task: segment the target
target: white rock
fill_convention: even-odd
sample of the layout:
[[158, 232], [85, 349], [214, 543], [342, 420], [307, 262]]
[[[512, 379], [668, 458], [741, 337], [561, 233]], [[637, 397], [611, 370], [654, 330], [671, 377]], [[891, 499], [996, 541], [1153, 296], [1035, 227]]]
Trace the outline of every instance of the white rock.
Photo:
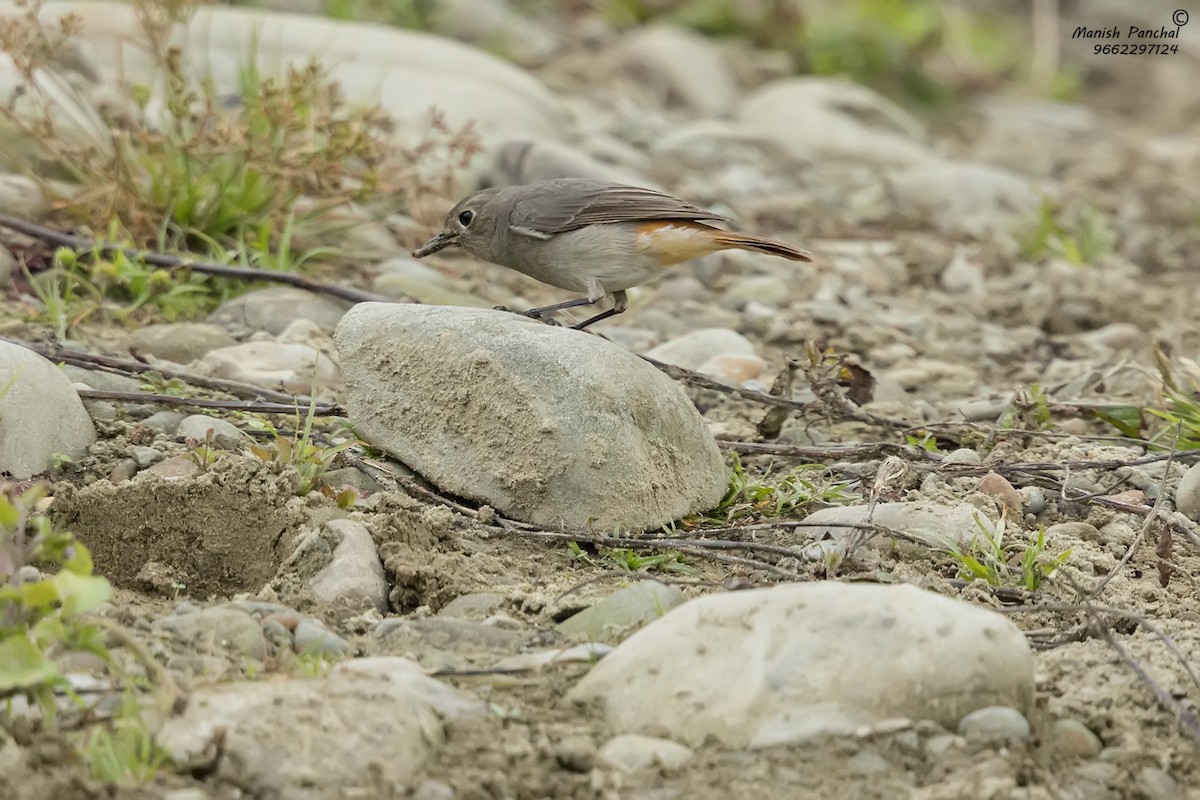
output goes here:
[[1180, 480], [1175, 493], [1176, 509], [1192, 520], [1200, 522], [1200, 462], [1191, 466]]
[[147, 325], [131, 332], [127, 340], [127, 346], [140, 354], [168, 360], [180, 364], [187, 364], [216, 348], [234, 345], [235, 341], [226, 330], [216, 325], [205, 323], [184, 323]]
[[737, 97], [737, 86], [724, 57], [710, 38], [677, 27], [666, 25], [652, 25], [637, 29], [625, 37], [620, 49], [620, 55], [625, 68], [646, 81], [663, 95], [668, 105], [679, 105], [696, 115], [713, 117], [727, 114], [734, 108]]
[[576, 177], [655, 188], [655, 183], [634, 170], [615, 164], [604, 162], [569, 145], [546, 139], [521, 137], [502, 142], [496, 148], [491, 178], [494, 185], [518, 185], [565, 177]]
[[804, 77], [783, 79], [767, 84], [749, 95], [738, 109], [737, 117], [748, 130], [767, 136], [785, 147], [795, 156], [816, 160], [827, 158], [848, 160], [858, 163], [893, 164], [916, 164], [932, 159], [931, 151], [921, 142], [924, 135], [919, 123], [901, 108], [869, 89], [844, 79]]
[[548, 325], [505, 312], [431, 306], [367, 303], [352, 308], [335, 332], [346, 381], [344, 403], [360, 436], [396, 456], [446, 491], [484, 502], [505, 513], [536, 524], [599, 529], [654, 527], [716, 504], [726, 489], [723, 461], [698, 412], [678, 385], [623, 348], [585, 333]]
[[933, 161], [915, 165], [890, 178], [890, 190], [898, 215], [917, 223], [929, 220], [942, 232], [949, 235], [983, 236], [1009, 234], [1020, 219], [1035, 212], [1040, 205], [1040, 195], [1027, 180], [1005, 170], [984, 164], [948, 161]]
[[627, 772], [631, 772], [648, 767], [659, 766], [671, 769], [679, 769], [695, 757], [693, 752], [690, 748], [667, 739], [636, 734], [623, 734], [611, 738], [602, 745], [598, 754], [600, 763]]
[[253, 341], [211, 351], [196, 363], [195, 371], [201, 374], [304, 395], [314, 394], [327, 396], [339, 386], [341, 378], [340, 371], [330, 358], [311, 346], [267, 341]]
[[305, 290], [292, 287], [270, 287], [250, 292], [232, 299], [223, 304], [209, 316], [209, 321], [234, 332], [249, 330], [278, 335], [298, 319], [312, 320], [328, 331], [332, 331], [349, 306]]
[[[198, 8], [172, 43], [186, 42], [186, 52], [194, 74], [211, 76], [218, 93], [238, 94], [247, 58], [253, 58], [262, 77], [279, 77], [290, 67], [301, 69], [313, 58], [325, 65], [351, 104], [376, 102], [397, 119], [423, 118], [434, 107], [445, 113], [448, 123], [456, 127], [474, 120], [485, 133], [526, 132], [556, 136], [565, 118], [561, 103], [532, 75], [479, 49], [433, 35], [369, 24], [331, 20], [323, 17], [219, 6]], [[133, 7], [125, 3], [97, 2], [80, 5], [70, 2], [46, 2], [46, 16], [73, 12], [83, 20], [83, 34], [104, 77], [153, 84], [153, 61], [133, 32], [137, 30]]]
[[388, 587], [375, 543], [366, 527], [359, 522], [345, 519], [327, 521], [324, 528], [338, 539], [331, 561], [309, 581], [309, 587], [315, 598], [326, 604], [347, 604], [357, 608], [373, 607], [382, 612], [386, 611]]
[[18, 345], [0, 342], [0, 473], [7, 472], [20, 479], [48, 470], [58, 454], [75, 459], [81, 458], [95, 441], [96, 433], [91, 420], [69, 378], [48, 360], [28, 349]]
[[578, 703], [598, 701], [612, 730], [625, 734], [653, 729], [694, 747], [711, 737], [729, 747], [764, 746], [798, 741], [816, 734], [849, 732], [872, 720], [903, 717], [932, 720], [951, 728], [974, 709], [1003, 704], [1028, 713], [1034, 698], [1033, 657], [1023, 634], [1013, 623], [994, 612], [910, 586], [851, 585], [826, 582], [711, 595], [687, 602], [629, 637], [585, 676], [567, 696]]
[[658, 345], [644, 354], [649, 358], [695, 371], [714, 356], [726, 354], [743, 355], [755, 355], [754, 345], [750, 340], [735, 331], [725, 328], [707, 328], [693, 331]]
[[[935, 544], [941, 541], [949, 541], [961, 546], [967, 545], [981, 532], [980, 524], [990, 531], [994, 530], [995, 523], [979, 509], [968, 503], [945, 505], [928, 501], [877, 503], [872, 510], [867, 505], [841, 506], [820, 509], [805, 518], [805, 522], [813, 526], [805, 530], [815, 540], [829, 539], [839, 542], [861, 535], [859, 526], [874, 525], [914, 535]], [[876, 538], [885, 539], [889, 538], [881, 534]]]
[[406, 785], [444, 738], [444, 720], [481, 712], [481, 705], [422, 673], [417, 665], [400, 658], [368, 658], [341, 665], [319, 678], [237, 682], [193, 687], [184, 712], [169, 718], [158, 732], [155, 740], [180, 764], [210, 757], [212, 741], [222, 742], [214, 774], [252, 795], [269, 794], [302, 800], [339, 796], [371, 796], [380, 785]]

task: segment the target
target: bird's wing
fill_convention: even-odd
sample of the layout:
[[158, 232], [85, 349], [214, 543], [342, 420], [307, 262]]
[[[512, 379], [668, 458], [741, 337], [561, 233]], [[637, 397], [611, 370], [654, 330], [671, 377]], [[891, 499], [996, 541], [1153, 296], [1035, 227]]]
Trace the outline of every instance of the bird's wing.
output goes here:
[[576, 179], [547, 181], [535, 197], [514, 204], [512, 215], [513, 227], [551, 235], [579, 229], [588, 225], [656, 220], [704, 220], [729, 221], [725, 217], [700, 208], [677, 198], [653, 190], [623, 185]]

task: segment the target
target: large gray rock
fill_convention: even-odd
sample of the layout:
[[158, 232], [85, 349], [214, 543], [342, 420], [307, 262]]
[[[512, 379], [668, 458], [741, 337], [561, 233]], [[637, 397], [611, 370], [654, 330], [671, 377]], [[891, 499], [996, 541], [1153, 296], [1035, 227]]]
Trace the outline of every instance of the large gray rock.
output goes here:
[[1020, 629], [994, 612], [908, 586], [849, 585], [825, 582], [712, 595], [685, 603], [633, 634], [587, 674], [568, 695], [577, 702], [599, 701], [614, 732], [622, 733], [655, 731], [694, 747], [710, 736], [731, 747], [764, 746], [798, 741], [816, 735], [849, 733], [878, 719], [901, 717], [931, 719], [951, 729], [972, 710], [1002, 704], [1029, 713], [1034, 695], [1033, 656]]
[[781, 144], [797, 157], [817, 160], [827, 158], [885, 165], [903, 165], [920, 163], [932, 158], [932, 152], [922, 143], [923, 132], [919, 123], [905, 111], [868, 88], [837, 78], [803, 77], [779, 80], [761, 87], [743, 101], [736, 114], [748, 130], [760, 133]]
[[350, 796], [381, 797], [409, 781], [444, 738], [444, 721], [482, 711], [482, 704], [423, 674], [419, 665], [401, 658], [366, 658], [340, 665], [321, 678], [239, 682], [196, 687], [183, 713], [167, 719], [155, 739], [178, 764], [212, 759], [216, 775], [253, 796], [276, 796], [306, 800]]
[[946, 235], [991, 236], [1009, 234], [1017, 223], [1037, 210], [1041, 201], [1039, 192], [1025, 179], [1004, 169], [984, 164], [950, 161], [933, 161], [912, 166], [891, 178], [889, 188], [897, 217], [916, 224], [926, 224], [929, 220]]
[[96, 433], [91, 420], [68, 377], [45, 358], [19, 345], [0, 342], [0, 473], [7, 472], [20, 479], [49, 469], [56, 454], [76, 459], [82, 456], [96, 439]]
[[488, 503], [501, 512], [537, 525], [575, 527], [650, 529], [716, 504], [727, 487], [722, 459], [699, 414], [679, 386], [623, 348], [586, 333], [548, 325], [505, 312], [443, 307], [369, 303], [356, 306], [344, 317], [335, 334], [345, 378], [344, 403], [359, 435], [397, 457], [448, 492]]
[[620, 55], [623, 65], [662, 94], [668, 104], [679, 105], [696, 115], [713, 117], [728, 114], [736, 103], [738, 89], [732, 73], [723, 56], [711, 39], [678, 27], [666, 25], [653, 25], [636, 30], [625, 37], [620, 49]]
[[[368, 24], [336, 21], [316, 16], [217, 6], [198, 8], [183, 27], [176, 29], [173, 44], [186, 43], [186, 56], [195, 75], [211, 76], [218, 93], [236, 93], [240, 89], [247, 59], [252, 59], [264, 79], [282, 76], [288, 68], [303, 68], [310, 59], [320, 60], [352, 104], [376, 102], [397, 119], [424, 117], [432, 107], [441, 110], [454, 127], [474, 120], [484, 132], [525, 132], [557, 136], [565, 115], [559, 102], [536, 78], [518, 68], [476, 48], [428, 34]], [[131, 4], [112, 2], [47, 2], [44, 13], [49, 19], [70, 12], [80, 18], [88, 51], [100, 75], [154, 85], [154, 61], [137, 34], [136, 11]]]

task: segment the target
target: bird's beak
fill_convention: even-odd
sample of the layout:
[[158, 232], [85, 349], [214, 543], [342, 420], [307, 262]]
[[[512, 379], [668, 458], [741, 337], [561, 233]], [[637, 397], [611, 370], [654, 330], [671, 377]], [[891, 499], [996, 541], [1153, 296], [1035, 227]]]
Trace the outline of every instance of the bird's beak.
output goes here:
[[412, 256], [418, 259], [437, 252], [456, 243], [460, 233], [447, 231], [438, 234], [421, 246], [412, 252]]

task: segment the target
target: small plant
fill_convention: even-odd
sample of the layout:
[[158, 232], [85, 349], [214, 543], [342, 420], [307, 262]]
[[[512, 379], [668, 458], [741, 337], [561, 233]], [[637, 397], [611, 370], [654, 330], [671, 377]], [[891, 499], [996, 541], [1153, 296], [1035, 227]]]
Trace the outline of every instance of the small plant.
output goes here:
[[1036, 590], [1070, 559], [1071, 553], [1069, 549], [1056, 556], [1049, 556], [1046, 552], [1044, 530], [1040, 529], [1026, 542], [1008, 543], [1005, 539], [1007, 521], [1003, 516], [992, 530], [976, 514], [975, 521], [979, 530], [965, 549], [948, 537], [928, 535], [926, 540], [947, 554], [959, 565], [958, 576], [965, 580], [983, 580], [992, 586], [1019, 586], [1031, 592]]
[[80, 749], [80, 756], [88, 765], [93, 777], [108, 784], [121, 784], [129, 782], [143, 783], [152, 780], [160, 769], [168, 763], [166, 751], [157, 746], [133, 695], [128, 693], [123, 696], [119, 709], [107, 725], [95, 726], [88, 732]]
[[[45, 720], [56, 718], [56, 692], [70, 692], [70, 687], [55, 661], [58, 655], [70, 650], [91, 652], [107, 662], [111, 661], [100, 628], [88, 622], [85, 615], [109, 600], [113, 590], [106, 579], [93, 575], [90, 552], [69, 533], [54, 529], [47, 517], [35, 513], [35, 507], [47, 492], [41, 484], [18, 493], [10, 488], [0, 492], [0, 699], [21, 693], [37, 704]], [[23, 568], [36, 562], [58, 569], [53, 576], [27, 580]]]
[[998, 427], [1002, 429], [1024, 429], [1038, 431], [1047, 429], [1052, 417], [1048, 395], [1039, 384], [1035, 383], [1018, 392], [1000, 419]]
[[845, 504], [856, 500], [858, 496], [849, 490], [850, 482], [831, 480], [827, 467], [819, 464], [802, 465], [794, 468], [772, 482], [768, 482], [769, 474], [758, 478], [747, 473], [739, 457], [735, 453], [727, 470], [729, 481], [727, 492], [711, 516], [725, 523], [751, 516], [781, 516], [804, 508], [814, 503]]
[[1048, 256], [1057, 256], [1077, 265], [1093, 264], [1099, 259], [1113, 251], [1116, 237], [1105, 214], [1090, 206], [1086, 206], [1074, 213], [1068, 213], [1048, 199], [1043, 199], [1037, 218], [1018, 238], [1024, 256], [1032, 260], [1040, 260]]
[[316, 402], [313, 397], [303, 423], [297, 414], [294, 437], [283, 436], [267, 419], [256, 420], [256, 426], [267, 431], [274, 437], [273, 442], [267, 445], [252, 445], [249, 449], [257, 457], [280, 468], [291, 466], [297, 470], [300, 476], [300, 483], [296, 491], [297, 496], [303, 496], [317, 489], [331, 498], [342, 508], [352, 507], [358, 494], [352, 487], [336, 492], [323, 481], [323, 476], [341, 453], [359, 444], [356, 439], [347, 440], [335, 445], [323, 446], [314, 441], [313, 436]]
[[202, 440], [194, 440], [189, 439], [187, 455], [202, 471], [206, 471], [220, 458], [221, 450], [215, 445], [215, 429], [209, 427]]

